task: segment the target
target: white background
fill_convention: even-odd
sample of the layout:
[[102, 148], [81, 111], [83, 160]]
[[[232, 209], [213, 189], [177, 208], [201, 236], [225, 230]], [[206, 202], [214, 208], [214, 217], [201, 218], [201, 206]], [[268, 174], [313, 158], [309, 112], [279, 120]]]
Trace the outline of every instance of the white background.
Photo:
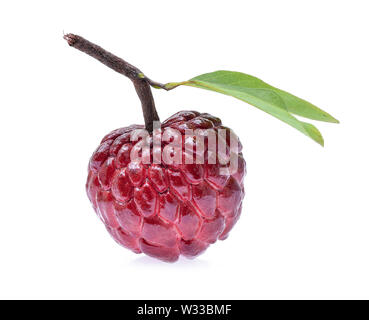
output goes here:
[[[0, 5], [0, 105], [1, 155], [0, 196], [0, 298], [59, 298], [166, 299], [170, 298], [237, 299], [282, 299], [369, 298], [369, 230], [368, 73], [368, 34], [369, 26], [367, 1], [97, 1], [2, 1]], [[168, 264], [132, 253], [118, 246], [109, 236], [95, 214], [86, 196], [84, 187], [89, 157], [105, 134], [116, 128], [143, 121], [138, 100], [130, 81], [67, 45], [62, 38], [63, 31], [80, 34], [136, 65], [153, 79], [163, 82], [186, 80], [202, 73], [223, 69], [240, 71], [254, 75], [271, 84], [305, 98], [329, 112], [341, 121], [340, 125], [316, 123], [325, 137], [326, 147], [322, 148], [294, 129], [258, 110], [233, 98], [193, 88], [179, 88], [170, 92], [154, 91], [157, 107], [162, 119], [180, 110], [192, 109], [217, 115], [239, 135], [244, 145], [247, 164], [246, 195], [242, 217], [226, 241], [217, 243], [195, 261], [181, 260], [175, 264]]]

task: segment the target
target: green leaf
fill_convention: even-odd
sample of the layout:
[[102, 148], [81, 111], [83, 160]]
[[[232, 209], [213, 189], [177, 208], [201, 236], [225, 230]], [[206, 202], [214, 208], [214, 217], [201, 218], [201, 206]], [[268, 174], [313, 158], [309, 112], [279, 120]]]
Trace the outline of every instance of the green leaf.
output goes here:
[[327, 122], [338, 123], [338, 121], [329, 114], [310, 103], [293, 95], [272, 86], [255, 77], [240, 72], [222, 71], [217, 71], [198, 76], [188, 81], [166, 84], [165, 88], [169, 90], [181, 85], [191, 86], [213, 91], [232, 96], [248, 103], [262, 110], [295, 128], [323, 146], [324, 144], [323, 138], [318, 129], [311, 124], [300, 121], [291, 114], [293, 114], [307, 118]]

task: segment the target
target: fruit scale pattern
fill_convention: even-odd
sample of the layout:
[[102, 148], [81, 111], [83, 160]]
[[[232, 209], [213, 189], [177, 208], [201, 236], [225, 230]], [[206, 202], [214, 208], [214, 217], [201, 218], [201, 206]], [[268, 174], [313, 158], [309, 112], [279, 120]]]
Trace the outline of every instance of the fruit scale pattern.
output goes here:
[[[219, 171], [222, 166], [217, 158], [216, 164], [210, 164], [206, 162], [207, 152], [205, 152], [205, 164], [144, 164], [130, 159], [130, 152], [135, 143], [130, 140], [130, 133], [136, 129], [143, 129], [145, 126], [133, 125], [115, 130], [103, 138], [100, 145], [92, 156], [89, 164], [86, 188], [88, 196], [96, 212], [110, 234], [118, 244], [138, 254], [143, 253], [167, 262], [174, 262], [182, 255], [188, 258], [193, 258], [204, 252], [212, 244], [218, 240], [224, 240], [240, 217], [244, 195], [243, 179], [246, 173], [246, 166], [242, 153], [242, 146], [239, 141], [237, 150], [230, 150], [229, 134], [226, 142], [227, 152], [236, 152], [238, 156], [238, 169], [233, 175], [220, 175]], [[216, 133], [219, 128], [231, 131], [222, 125], [220, 119], [209, 114], [192, 111], [180, 111], [162, 123], [162, 131], [172, 128], [178, 130], [182, 133], [187, 129], [213, 129]], [[162, 142], [162, 148], [169, 142]], [[183, 146], [183, 157], [186, 153]]]

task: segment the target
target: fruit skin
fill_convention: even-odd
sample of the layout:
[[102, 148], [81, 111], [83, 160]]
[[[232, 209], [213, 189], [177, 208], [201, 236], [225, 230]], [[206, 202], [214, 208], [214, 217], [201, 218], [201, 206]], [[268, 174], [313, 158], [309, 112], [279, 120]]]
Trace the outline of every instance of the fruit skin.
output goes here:
[[[90, 159], [86, 188], [88, 196], [96, 212], [115, 241], [136, 253], [143, 253], [167, 262], [174, 262], [182, 255], [188, 258], [193, 258], [204, 252], [210, 245], [219, 239], [224, 240], [240, 217], [244, 192], [243, 180], [246, 173], [246, 165], [242, 155], [242, 146], [239, 142], [237, 150], [230, 150], [229, 135], [230, 130], [222, 125], [220, 119], [205, 113], [201, 114], [195, 111], [182, 111], [175, 114], [162, 123], [162, 133], [171, 128], [184, 133], [184, 129], [212, 128], [216, 131], [221, 128], [227, 130], [227, 152], [238, 152], [238, 171], [230, 176], [219, 175], [220, 163], [208, 164], [205, 158], [205, 164], [144, 164], [130, 160], [130, 152], [135, 143], [130, 141], [130, 133], [136, 129], [143, 129], [145, 126], [135, 125], [115, 130], [105, 136]], [[162, 141], [162, 150], [167, 143]]]

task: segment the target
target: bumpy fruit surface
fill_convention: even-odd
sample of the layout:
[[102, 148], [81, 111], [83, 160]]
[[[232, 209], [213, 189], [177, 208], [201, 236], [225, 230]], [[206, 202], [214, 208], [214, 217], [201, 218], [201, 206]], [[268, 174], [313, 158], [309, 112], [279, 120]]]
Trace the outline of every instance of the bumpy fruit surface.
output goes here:
[[[233, 152], [238, 154], [238, 169], [233, 175], [221, 175], [219, 171], [223, 166], [217, 157], [216, 164], [209, 164], [207, 160], [208, 155], [205, 142], [205, 164], [186, 164], [184, 160], [182, 164], [143, 164], [137, 161], [131, 161], [130, 153], [135, 144], [130, 138], [131, 132], [136, 129], [143, 129], [143, 126], [134, 125], [124, 128], [118, 129], [105, 136], [90, 160], [88, 178], [86, 186], [88, 196], [97, 214], [103, 222], [111, 236], [121, 245], [137, 253], [142, 253], [169, 262], [174, 262], [182, 255], [189, 258], [196, 257], [207, 249], [210, 244], [226, 239], [230, 231], [240, 217], [244, 192], [243, 181], [246, 170], [245, 162], [242, 155], [242, 145], [238, 144], [237, 150], [231, 150], [228, 134], [226, 141], [228, 155]], [[162, 123], [162, 134], [167, 130], [175, 129], [183, 133], [187, 129], [226, 129], [229, 134], [231, 130], [221, 125], [220, 119], [213, 116], [192, 111], [180, 111]], [[183, 144], [183, 158], [187, 157], [184, 145], [196, 144], [193, 138]], [[163, 149], [169, 142], [162, 142]]]

